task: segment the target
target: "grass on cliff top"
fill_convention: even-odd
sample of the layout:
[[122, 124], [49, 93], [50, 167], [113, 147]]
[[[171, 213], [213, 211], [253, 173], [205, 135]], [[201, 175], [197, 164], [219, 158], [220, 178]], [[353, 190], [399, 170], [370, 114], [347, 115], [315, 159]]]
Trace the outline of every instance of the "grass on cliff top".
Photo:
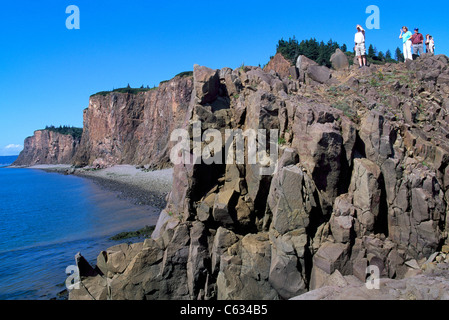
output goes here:
[[81, 138], [83, 132], [83, 128], [79, 128], [70, 126], [62, 126], [56, 127], [53, 125], [49, 125], [51, 126], [46, 126], [45, 130], [54, 132], [65, 135], [70, 135], [75, 139], [81, 139]]
[[[123, 88], [114, 89], [111, 91], [104, 91], [98, 92], [90, 96], [92, 97], [102, 95], [100, 96], [105, 96], [111, 93], [120, 93], [137, 94], [143, 92], [145, 92], [157, 89], [158, 87], [154, 86], [153, 88], [148, 87], [150, 86], [145, 87], [143, 86], [139, 88], [132, 88], [128, 85], [127, 87]], [[186, 71], [178, 74], [174, 77], [181, 77], [181, 78], [185, 77], [189, 77], [193, 76], [193, 71]], [[160, 84], [162, 84], [171, 81], [169, 80], [164, 80], [166, 81], [161, 81]]]
[[110, 238], [110, 240], [122, 240], [139, 237], [140, 238], [149, 238], [153, 232], [155, 228], [155, 226], [147, 226], [137, 231], [123, 232], [118, 234]]
[[[179, 77], [183, 78], [186, 77], [193, 77], [193, 71], [184, 71], [186, 72], [182, 72], [176, 75], [174, 78]], [[163, 80], [165, 81], [161, 81], [160, 84], [166, 83], [170, 81], [171, 80]]]
[[98, 95], [105, 96], [111, 93], [120, 93], [137, 94], [137, 93], [150, 91], [156, 89], [157, 89], [157, 87], [149, 88], [150, 87], [142, 88], [144, 87], [138, 88], [124, 87], [126, 88], [121, 88], [115, 89], [111, 91], [102, 91], [91, 95], [91, 97], [98, 96]]

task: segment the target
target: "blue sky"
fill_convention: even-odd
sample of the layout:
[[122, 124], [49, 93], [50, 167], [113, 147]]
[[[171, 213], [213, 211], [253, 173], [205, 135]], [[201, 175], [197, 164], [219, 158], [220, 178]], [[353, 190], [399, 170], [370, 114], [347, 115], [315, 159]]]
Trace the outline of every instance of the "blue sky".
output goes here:
[[[446, 24], [446, 1], [407, 1], [407, 7], [404, 2], [376, 1], [264, 1], [210, 1], [76, 0], [39, 0], [2, 3], [0, 13], [0, 155], [18, 154], [25, 138], [48, 124], [82, 126], [82, 112], [88, 105], [90, 95], [97, 92], [125, 86], [129, 83], [132, 87], [155, 86], [181, 72], [192, 70], [194, 63], [214, 68], [230, 67], [235, 68], [241, 65], [264, 65], [275, 52], [277, 40], [294, 36], [299, 40], [312, 38], [327, 41], [331, 38], [341, 44], [352, 46], [356, 23], [364, 25], [369, 16], [365, 9], [371, 4], [380, 8], [380, 30], [367, 30], [367, 42], [374, 44], [379, 51], [394, 50], [402, 45], [398, 38], [400, 27], [406, 25], [412, 28], [419, 26], [424, 34], [429, 33], [435, 37], [437, 53], [449, 54], [449, 28]], [[66, 29], [66, 8], [71, 4], [80, 8], [80, 30]]]

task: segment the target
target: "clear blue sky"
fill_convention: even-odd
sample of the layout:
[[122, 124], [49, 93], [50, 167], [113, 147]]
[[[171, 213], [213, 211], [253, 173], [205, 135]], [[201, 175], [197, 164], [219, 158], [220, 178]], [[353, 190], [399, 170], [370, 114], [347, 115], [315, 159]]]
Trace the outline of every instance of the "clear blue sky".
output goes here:
[[[82, 110], [88, 106], [89, 95], [97, 92], [125, 86], [129, 83], [133, 87], [158, 85], [160, 81], [169, 79], [180, 72], [192, 70], [195, 63], [213, 68], [237, 67], [244, 63], [248, 65], [264, 65], [275, 52], [277, 41], [295, 36], [299, 40], [313, 38], [326, 41], [331, 39], [352, 48], [356, 24], [364, 24], [369, 15], [365, 12], [368, 5], [377, 5], [380, 10], [380, 30], [367, 30], [367, 42], [376, 46], [379, 51], [394, 50], [402, 45], [398, 38], [400, 27], [406, 25], [412, 28], [419, 26], [423, 34], [430, 33], [435, 37], [437, 53], [449, 54], [449, 46], [446, 40], [449, 36], [446, 13], [447, 1], [333, 1], [224, 1], [78, 0], [40, 0], [36, 1], [4, 1], [0, 6], [0, 155], [18, 154], [25, 138], [46, 125], [65, 125], [82, 126]], [[80, 10], [80, 30], [67, 30], [65, 8], [70, 5], [77, 5]]]

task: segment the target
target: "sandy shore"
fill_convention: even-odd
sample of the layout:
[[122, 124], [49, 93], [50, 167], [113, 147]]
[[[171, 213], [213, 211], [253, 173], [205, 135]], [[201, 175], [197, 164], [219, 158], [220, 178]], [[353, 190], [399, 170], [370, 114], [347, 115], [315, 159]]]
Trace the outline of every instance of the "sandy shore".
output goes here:
[[167, 195], [171, 189], [173, 178], [173, 168], [154, 171], [144, 171], [131, 165], [119, 165], [103, 169], [95, 169], [83, 168], [75, 169], [69, 165], [35, 165], [27, 168], [35, 169], [64, 174], [71, 174], [90, 179], [97, 183], [101, 187], [111, 191], [116, 192], [119, 198], [127, 199], [138, 205], [148, 205], [162, 209], [165, 208]]

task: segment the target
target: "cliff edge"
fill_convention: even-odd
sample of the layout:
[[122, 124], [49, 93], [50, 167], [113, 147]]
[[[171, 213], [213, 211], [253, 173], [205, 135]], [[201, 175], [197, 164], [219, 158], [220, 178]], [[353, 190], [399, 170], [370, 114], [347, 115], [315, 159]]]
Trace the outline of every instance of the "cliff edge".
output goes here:
[[79, 145], [80, 139], [70, 134], [63, 134], [50, 130], [36, 130], [33, 136], [26, 138], [24, 144], [24, 148], [17, 159], [11, 166], [29, 166], [45, 164], [71, 164], [74, 156]]

